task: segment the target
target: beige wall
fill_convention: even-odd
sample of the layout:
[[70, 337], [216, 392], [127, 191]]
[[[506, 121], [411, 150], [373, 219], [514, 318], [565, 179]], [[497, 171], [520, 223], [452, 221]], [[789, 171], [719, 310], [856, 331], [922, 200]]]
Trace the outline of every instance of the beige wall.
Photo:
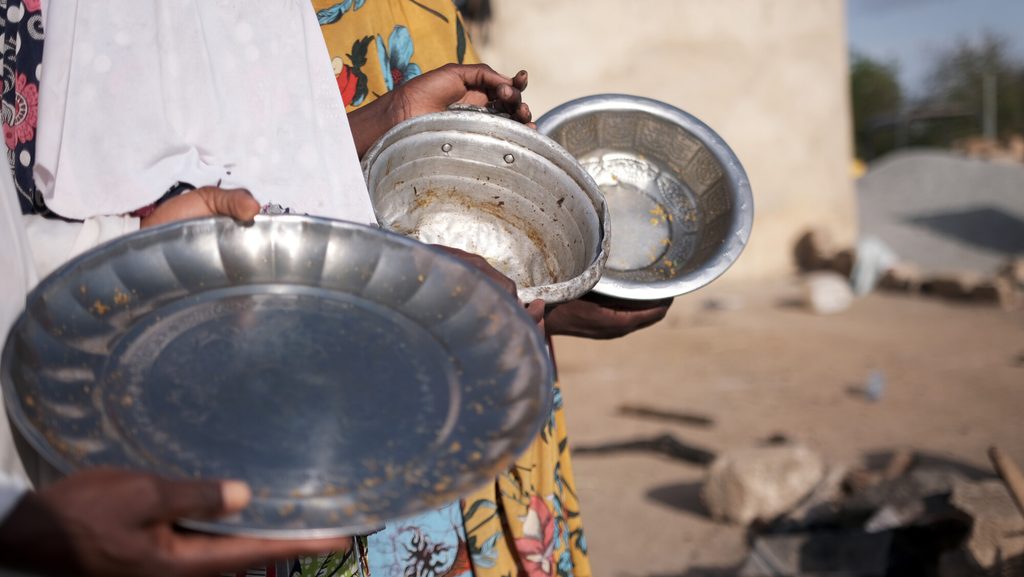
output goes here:
[[730, 143], [748, 171], [754, 191], [757, 213], [750, 246], [728, 275], [732, 279], [766, 278], [792, 270], [791, 246], [800, 232], [813, 223], [831, 230], [840, 241], [853, 240], [856, 226], [855, 198], [849, 174], [851, 142], [847, 85], [847, 59], [844, 0], [509, 0], [494, 0], [496, 14], [485, 41], [478, 34], [477, 47], [485, 61], [509, 73], [525, 67], [532, 77], [527, 99], [537, 116], [569, 98], [602, 92], [625, 92], [657, 98], [689, 111], [713, 127]]

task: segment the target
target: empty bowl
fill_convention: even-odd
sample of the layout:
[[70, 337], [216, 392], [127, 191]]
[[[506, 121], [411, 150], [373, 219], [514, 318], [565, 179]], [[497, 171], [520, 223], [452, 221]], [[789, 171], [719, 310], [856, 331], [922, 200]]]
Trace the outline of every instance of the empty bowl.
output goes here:
[[596, 292], [625, 299], [644, 300], [678, 296], [703, 287], [721, 275], [736, 261], [748, 241], [753, 219], [753, 203], [749, 181], [738, 158], [718, 134], [692, 115], [665, 103], [642, 97], [610, 94], [586, 97], [563, 104], [537, 120], [538, 129], [576, 157], [595, 180], [605, 198], [610, 213], [612, 236], [607, 264]]
[[419, 117], [403, 122], [384, 135], [364, 157], [363, 168], [377, 219], [384, 228], [428, 243], [446, 245], [480, 255], [517, 284], [520, 299], [527, 302], [538, 298], [550, 303], [568, 301], [587, 293], [598, 281], [607, 256], [608, 222], [604, 199], [593, 180], [573, 156], [545, 136], [512, 120], [476, 110], [453, 110]]

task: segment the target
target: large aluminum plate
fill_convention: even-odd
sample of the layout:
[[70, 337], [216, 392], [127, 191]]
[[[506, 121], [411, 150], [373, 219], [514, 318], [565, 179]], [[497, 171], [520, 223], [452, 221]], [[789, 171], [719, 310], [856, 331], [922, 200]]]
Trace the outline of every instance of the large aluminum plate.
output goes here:
[[3, 389], [11, 419], [35, 450], [64, 474], [98, 465], [142, 469], [173, 478], [236, 478], [250, 482], [255, 501], [240, 515], [215, 521], [189, 520], [185, 525], [206, 531], [280, 538], [305, 538], [357, 533], [455, 500], [493, 478], [529, 445], [549, 413], [553, 373], [542, 336], [518, 303], [478, 271], [449, 256], [410, 239], [363, 226], [307, 217], [260, 217], [253, 226], [243, 227], [223, 218], [177, 223], [122, 238], [77, 258], [43, 281], [32, 293], [5, 346], [2, 363]]

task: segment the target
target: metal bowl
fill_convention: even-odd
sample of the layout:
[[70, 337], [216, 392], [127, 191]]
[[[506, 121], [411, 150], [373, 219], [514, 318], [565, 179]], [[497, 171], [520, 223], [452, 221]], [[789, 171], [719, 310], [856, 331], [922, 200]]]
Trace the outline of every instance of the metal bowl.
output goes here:
[[8, 337], [2, 360], [3, 392], [13, 423], [37, 452], [63, 474], [100, 465], [144, 470], [174, 478], [243, 478], [254, 488], [254, 501], [243, 513], [221, 520], [191, 520], [182, 524], [207, 531], [278, 538], [307, 538], [356, 533], [454, 501], [494, 477], [530, 444], [549, 414], [553, 373], [542, 336], [516, 301], [471, 266], [412, 240], [364, 226], [301, 216], [260, 217], [252, 227], [241, 227], [226, 219], [206, 219], [174, 224], [124, 237], [79, 257], [43, 281], [28, 297], [27, 307]]
[[383, 136], [364, 157], [363, 169], [378, 220], [384, 228], [428, 242], [459, 248], [486, 258], [493, 266], [516, 282], [521, 300], [528, 302], [538, 298], [551, 303], [571, 300], [589, 291], [598, 281], [608, 252], [607, 210], [597, 186], [576, 160], [553, 141], [512, 120], [473, 110], [455, 110], [418, 117], [402, 123]]
[[694, 116], [660, 101], [634, 96], [609, 94], [586, 97], [561, 105], [537, 120], [538, 130], [561, 144], [582, 163], [604, 193], [612, 223], [612, 242], [604, 275], [594, 291], [614, 297], [642, 300], [679, 296], [705, 286], [724, 273], [737, 259], [749, 240], [753, 217], [753, 204], [750, 183], [737, 157], [720, 136]]

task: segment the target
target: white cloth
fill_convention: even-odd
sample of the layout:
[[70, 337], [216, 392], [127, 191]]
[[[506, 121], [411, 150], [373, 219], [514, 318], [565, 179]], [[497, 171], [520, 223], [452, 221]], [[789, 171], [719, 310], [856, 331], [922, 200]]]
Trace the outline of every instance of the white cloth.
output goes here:
[[[11, 326], [24, 308], [27, 291], [38, 281], [22, 225], [21, 213], [11, 172], [3, 168], [0, 172], [0, 246], [0, 323], [0, 334], [5, 338]], [[0, 414], [0, 523], [4, 519], [21, 495], [29, 486], [28, 478], [16, 449], [5, 409]]]
[[307, 0], [50, 0], [45, 7], [46, 38], [41, 78], [35, 178], [50, 210], [75, 220], [104, 215], [122, 215], [152, 203], [177, 182], [248, 188], [262, 204], [277, 203], [296, 212], [370, 223], [375, 221], [337, 84], [312, 4]]
[[36, 215], [24, 215], [22, 218], [33, 258], [35, 271], [40, 278], [47, 276], [70, 259], [87, 250], [105, 242], [135, 231], [139, 230], [139, 219], [131, 217], [96, 217], [87, 219], [80, 223], [47, 218]]

